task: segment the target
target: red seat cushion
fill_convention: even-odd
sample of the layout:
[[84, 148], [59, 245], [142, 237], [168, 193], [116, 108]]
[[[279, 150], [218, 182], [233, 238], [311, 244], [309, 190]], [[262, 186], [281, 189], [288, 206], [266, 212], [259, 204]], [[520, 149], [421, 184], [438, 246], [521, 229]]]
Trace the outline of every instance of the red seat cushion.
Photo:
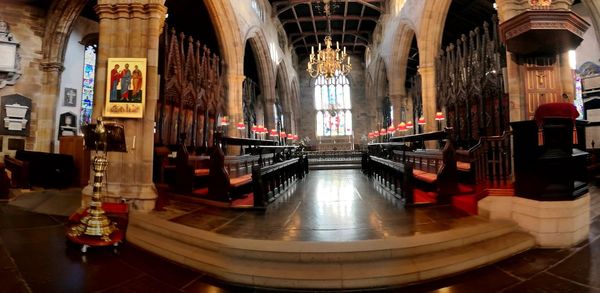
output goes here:
[[457, 169], [461, 171], [470, 171], [471, 169], [471, 164], [468, 162], [462, 162], [458, 161], [456, 162], [457, 166]]
[[436, 182], [437, 178], [437, 176], [436, 174], [424, 172], [424, 173], [416, 175], [413, 174], [416, 179], [432, 184]]
[[209, 169], [196, 169], [194, 170], [195, 176], [208, 176], [209, 174]]
[[230, 186], [236, 188], [234, 187], [239, 187], [244, 185], [247, 184], [251, 183], [252, 179], [252, 174], [247, 174], [245, 175], [233, 178], [230, 178]]

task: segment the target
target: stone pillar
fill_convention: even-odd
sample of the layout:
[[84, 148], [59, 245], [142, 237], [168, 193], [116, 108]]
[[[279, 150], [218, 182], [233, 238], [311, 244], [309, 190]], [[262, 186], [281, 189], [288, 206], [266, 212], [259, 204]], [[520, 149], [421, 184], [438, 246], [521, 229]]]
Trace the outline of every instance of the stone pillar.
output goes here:
[[275, 100], [276, 99], [272, 98], [265, 97], [265, 102], [263, 112], [264, 110], [264, 125], [269, 131], [274, 128], [276, 128], [275, 117], [274, 108]]
[[[42, 62], [40, 65], [41, 69], [44, 73], [43, 86], [42, 91], [44, 94], [44, 102], [37, 102], [37, 121], [35, 129], [31, 128], [31, 132], [36, 134], [35, 135], [33, 150], [44, 152], [54, 152], [54, 146], [53, 142], [54, 132], [54, 124], [56, 112], [56, 107], [57, 101], [60, 91], [61, 74], [64, 69], [62, 63], [54, 62]], [[32, 122], [30, 125], [34, 125]]]
[[230, 119], [230, 125], [227, 130], [227, 135], [235, 137], [239, 137], [239, 132], [236, 127], [236, 124], [244, 119], [243, 110], [243, 101], [242, 103], [243, 95], [242, 91], [243, 87], [243, 83], [245, 79], [245, 75], [239, 75], [230, 73], [226, 75], [227, 95], [227, 114]]
[[573, 103], [575, 96], [575, 88], [573, 75], [573, 71], [570, 66], [568, 52], [563, 53], [558, 55], [558, 67], [560, 74], [560, 80], [562, 89], [562, 93], [567, 95], [569, 100], [565, 99], [561, 99], [560, 102], [568, 102]]
[[[154, 208], [157, 192], [152, 180], [154, 115], [159, 94], [158, 63], [159, 39], [166, 13], [166, 8], [161, 0], [139, 0], [134, 3], [128, 0], [100, 0], [95, 8], [100, 20], [94, 107], [94, 118], [102, 116], [105, 102], [107, 63], [109, 57], [147, 58], [146, 87], [146, 101], [143, 119], [124, 119], [108, 118], [104, 120], [122, 122], [125, 126], [127, 153], [109, 153], [109, 166], [105, 182], [107, 182], [107, 201], [116, 201], [122, 198], [132, 201], [134, 209], [148, 211]], [[92, 187], [88, 185], [84, 190], [84, 200], [91, 195]]]
[[507, 68], [506, 70], [507, 78], [504, 78], [507, 82], [509, 98], [509, 117], [510, 121], [519, 121], [527, 119], [526, 110], [524, 99], [524, 95], [523, 90], [524, 86], [520, 71], [520, 67], [515, 60], [518, 58], [514, 53], [507, 52]]
[[394, 95], [390, 94], [390, 101], [392, 105], [393, 109], [393, 118], [394, 126], [397, 126], [402, 120], [401, 121], [401, 116], [402, 96], [400, 95]]
[[436, 105], [436, 95], [435, 72], [435, 66], [422, 66], [418, 69], [421, 75], [422, 87], [423, 113], [423, 115], [426, 121], [426, 124], [423, 130], [424, 132], [428, 132], [437, 131], [437, 121], [435, 121]]

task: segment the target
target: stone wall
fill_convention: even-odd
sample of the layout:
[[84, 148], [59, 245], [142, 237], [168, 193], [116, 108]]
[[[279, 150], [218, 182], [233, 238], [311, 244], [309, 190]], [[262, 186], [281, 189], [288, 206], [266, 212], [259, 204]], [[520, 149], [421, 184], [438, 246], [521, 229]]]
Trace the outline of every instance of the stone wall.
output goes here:
[[[352, 108], [352, 115], [354, 139], [354, 143], [360, 143], [361, 136], [368, 134], [369, 109], [367, 101], [365, 97], [365, 71], [361, 56], [351, 56], [352, 70], [349, 77]], [[300, 91], [299, 92], [300, 107], [299, 124], [299, 134], [301, 138], [308, 137], [313, 145], [317, 141], [316, 134], [316, 112], [314, 104], [314, 81], [305, 70], [301, 70], [298, 74]], [[307, 59], [300, 60], [300, 67], [308, 61]]]
[[[15, 85], [3, 87], [0, 91], [0, 97], [12, 94], [19, 94], [32, 99], [32, 108], [30, 126], [30, 136], [26, 138], [26, 149], [33, 149], [35, 141], [35, 134], [38, 129], [37, 120], [37, 109], [42, 104], [43, 90], [43, 81], [44, 75], [40, 68], [40, 63], [42, 59], [42, 42], [45, 26], [45, 10], [36, 6], [22, 4], [22, 2], [10, 3], [2, 3], [2, 7], [0, 10], [0, 18], [8, 23], [10, 31], [13, 35], [15, 40], [20, 43], [19, 53], [21, 58], [21, 70], [22, 76], [17, 81]], [[0, 154], [14, 154], [14, 151], [8, 151], [8, 138], [15, 138], [22, 139], [25, 137], [13, 137], [5, 136], [1, 138], [2, 140], [2, 149], [0, 149]]]

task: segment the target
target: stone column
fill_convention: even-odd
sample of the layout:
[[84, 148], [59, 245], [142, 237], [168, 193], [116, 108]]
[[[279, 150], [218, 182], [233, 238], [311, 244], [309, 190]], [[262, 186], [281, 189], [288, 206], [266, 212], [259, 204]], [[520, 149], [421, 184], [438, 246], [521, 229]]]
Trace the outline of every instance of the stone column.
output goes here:
[[[54, 62], [44, 62], [40, 64], [40, 69], [44, 72], [44, 76], [42, 90], [45, 100], [37, 103], [37, 122], [35, 125], [35, 129], [31, 128], [31, 132], [36, 134], [35, 135], [33, 150], [44, 152], [54, 152], [54, 146], [53, 142], [54, 132], [54, 124], [56, 112], [56, 107], [57, 101], [60, 91], [61, 75], [64, 68], [62, 63]], [[28, 144], [31, 138], [27, 138]], [[33, 128], [34, 123], [31, 123], [31, 124]], [[32, 120], [35, 119], [32, 115]]]
[[426, 124], [423, 130], [425, 132], [429, 132], [436, 131], [437, 129], [435, 118], [436, 108], [436, 95], [435, 72], [435, 66], [422, 66], [418, 69], [421, 75], [422, 87], [423, 113], [423, 115], [426, 121]]
[[573, 71], [570, 66], [568, 52], [563, 53], [558, 55], [558, 67], [560, 74], [560, 78], [562, 93], [567, 95], [569, 99], [561, 99], [560, 102], [568, 102], [573, 103], [575, 96], [575, 88], [574, 84]]
[[396, 95], [390, 94], [390, 101], [392, 105], [393, 109], [393, 118], [394, 126], [397, 126], [401, 121], [401, 115], [402, 96], [400, 95]]
[[[161, 0], [139, 0], [134, 3], [128, 0], [100, 0], [95, 8], [100, 20], [94, 107], [94, 118], [102, 116], [105, 104], [107, 63], [109, 57], [147, 58], [146, 87], [146, 101], [143, 119], [128, 119], [106, 118], [105, 120], [123, 123], [125, 127], [127, 153], [109, 153], [109, 166], [105, 182], [107, 182], [107, 201], [117, 201], [123, 198], [132, 201], [134, 209], [148, 211], [154, 208], [157, 192], [152, 180], [154, 115], [159, 94], [158, 63], [159, 39], [166, 13], [166, 8]], [[92, 187], [88, 185], [83, 192], [85, 201], [91, 195]]]
[[243, 87], [243, 83], [245, 79], [245, 75], [239, 75], [231, 73], [226, 75], [227, 81], [226, 80], [227, 90], [227, 115], [229, 116], [231, 125], [229, 126], [227, 131], [227, 135], [235, 137], [239, 137], [239, 132], [236, 127], [236, 124], [244, 119], [243, 110], [243, 101], [242, 103], [243, 95], [242, 91]]

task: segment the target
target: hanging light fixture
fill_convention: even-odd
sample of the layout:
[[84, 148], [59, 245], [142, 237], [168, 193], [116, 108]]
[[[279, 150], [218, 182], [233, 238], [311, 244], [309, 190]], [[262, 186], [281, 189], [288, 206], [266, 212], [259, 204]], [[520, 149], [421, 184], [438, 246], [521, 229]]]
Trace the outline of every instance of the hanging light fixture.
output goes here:
[[315, 78], [319, 76], [323, 76], [327, 79], [335, 77], [338, 73], [342, 75], [348, 74], [352, 68], [349, 57], [344, 46], [342, 51], [339, 47], [339, 42], [336, 42], [336, 49], [332, 48], [333, 44], [331, 36], [330, 18], [331, 12], [331, 0], [323, 0], [325, 14], [327, 18], [328, 30], [329, 35], [325, 36], [324, 41], [325, 47], [322, 51], [321, 43], [318, 44], [318, 51], [315, 55], [314, 46], [311, 48], [311, 52], [307, 66], [307, 71], [312, 78]]

